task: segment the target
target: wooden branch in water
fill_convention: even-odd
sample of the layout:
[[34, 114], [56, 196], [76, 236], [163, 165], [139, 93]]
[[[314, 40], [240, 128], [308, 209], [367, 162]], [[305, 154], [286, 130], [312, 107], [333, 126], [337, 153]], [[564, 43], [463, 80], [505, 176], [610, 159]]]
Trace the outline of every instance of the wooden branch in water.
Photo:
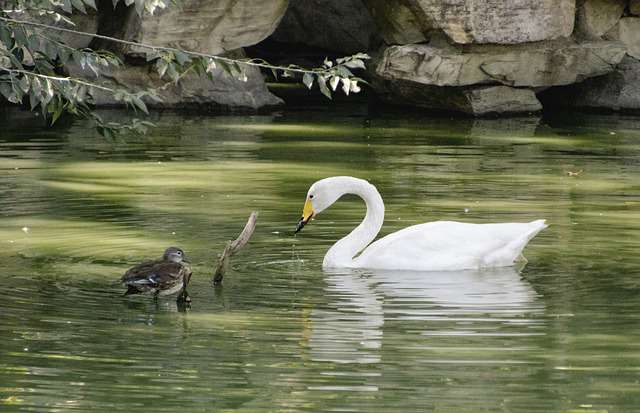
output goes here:
[[219, 285], [222, 283], [224, 275], [229, 267], [230, 258], [234, 255], [246, 245], [253, 234], [256, 224], [258, 213], [254, 211], [251, 214], [244, 228], [236, 240], [228, 242], [219, 260], [212, 279], [213, 285]]

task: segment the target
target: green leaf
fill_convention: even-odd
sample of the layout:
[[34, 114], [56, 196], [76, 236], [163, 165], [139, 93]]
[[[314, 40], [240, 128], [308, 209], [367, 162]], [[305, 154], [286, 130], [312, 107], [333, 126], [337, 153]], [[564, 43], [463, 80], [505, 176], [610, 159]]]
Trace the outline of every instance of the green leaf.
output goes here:
[[145, 0], [135, 0], [135, 8], [138, 15], [141, 16], [143, 15], [145, 6]]
[[363, 61], [359, 59], [355, 59], [345, 63], [345, 66], [350, 68], [357, 69], [366, 69], [365, 65]]
[[61, 7], [64, 12], [71, 14], [72, 12], [72, 7], [71, 0], [64, 0], [62, 1], [62, 5]]
[[29, 96], [30, 107], [32, 111], [36, 108], [40, 101], [40, 96], [37, 94], [32, 90]]
[[318, 75], [316, 79], [319, 86], [320, 92], [329, 99], [332, 99], [331, 92], [327, 86], [324, 79], [319, 75]]
[[176, 69], [174, 64], [172, 63], [168, 63], [167, 73], [170, 78], [174, 81], [177, 81], [179, 78], [179, 74]]
[[59, 101], [54, 101], [56, 102], [54, 106], [55, 108], [54, 113], [53, 111], [51, 125], [55, 124], [55, 123], [64, 111], [64, 105]]
[[349, 78], [353, 76], [353, 74], [350, 70], [343, 66], [340, 66], [336, 68], [336, 72], [338, 75], [339, 76], [345, 78]]
[[32, 83], [32, 92], [39, 96], [41, 95], [42, 89], [42, 85], [40, 80], [38, 77], [34, 77], [34, 78], [31, 83]]
[[28, 92], [30, 88], [30, 84], [29, 77], [26, 75], [24, 75], [18, 82], [18, 84], [21, 89], [24, 93], [27, 93]]
[[314, 78], [312, 74], [307, 72], [303, 76], [302, 82], [303, 80], [304, 85], [306, 85], [308, 89], [311, 89], [313, 85]]
[[20, 60], [12, 53], [11, 54], [10, 52], [9, 57], [13, 66], [19, 69], [24, 70], [24, 68]]
[[58, 47], [52, 42], [46, 42], [44, 46], [44, 52], [47, 57], [48, 58], [52, 61], [56, 60], [56, 59], [58, 55]]
[[95, 10], [97, 10], [97, 6], [96, 5], [95, 0], [83, 0], [86, 5], [94, 9]]
[[218, 62], [219, 66], [223, 69], [226, 74], [232, 75], [232, 70], [231, 68], [226, 61], [222, 60], [219, 60]]
[[20, 45], [28, 45], [29, 43], [27, 34], [24, 27], [20, 26], [20, 27], [15, 28], [13, 32], [16, 43]]
[[8, 101], [9, 99], [9, 97], [13, 94], [13, 90], [9, 83], [0, 83], [0, 92]]
[[132, 102], [135, 106], [136, 107], [143, 111], [144, 113], [148, 115], [149, 113], [146, 105], [142, 100], [140, 97], [134, 95], [133, 97], [132, 95]]
[[191, 60], [189, 56], [185, 53], [179, 51], [175, 51], [174, 54], [176, 61], [182, 66]]
[[64, 48], [60, 48], [56, 51], [58, 52], [58, 56], [60, 60], [60, 64], [65, 65], [67, 64], [71, 56], [72, 51], [70, 49]]
[[86, 14], [86, 9], [84, 3], [81, 1], [83, 0], [71, 0], [71, 4], [72, 4], [74, 8], [81, 12], [81, 13]]
[[13, 44], [12, 33], [10, 29], [6, 25], [2, 24], [1, 26], [0, 24], [0, 40], [5, 46], [7, 50], [11, 50], [13, 48]]
[[165, 74], [167, 70], [168, 66], [168, 64], [166, 60], [162, 59], [158, 59], [156, 65], [156, 70], [160, 78], [162, 78]]

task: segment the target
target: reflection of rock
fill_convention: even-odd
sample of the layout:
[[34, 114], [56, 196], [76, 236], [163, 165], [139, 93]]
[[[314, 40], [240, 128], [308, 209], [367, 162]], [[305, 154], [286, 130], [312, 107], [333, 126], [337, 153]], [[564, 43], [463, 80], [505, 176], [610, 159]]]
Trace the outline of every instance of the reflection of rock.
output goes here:
[[[141, 19], [130, 6], [125, 23], [124, 34], [125, 39], [154, 45], [171, 46], [213, 54], [218, 54], [258, 43], [274, 31], [287, 8], [288, 0], [273, 0], [265, 2], [258, 2], [251, 0], [218, 0], [214, 1], [198, 0], [185, 0], [178, 5], [171, 5], [163, 10], [157, 9], [153, 15], [145, 13]], [[135, 48], [129, 53], [136, 53]]]
[[426, 22], [419, 20], [412, 10], [408, 7], [405, 0], [363, 0], [369, 9], [372, 16], [380, 32], [386, 43], [391, 45], [398, 44], [420, 43], [425, 42], [427, 38], [424, 33], [431, 30], [432, 26], [424, 27]]
[[[281, 100], [270, 93], [267, 89], [261, 74], [258, 69], [245, 67], [246, 82], [232, 77], [219, 68], [213, 72], [215, 76], [214, 80], [192, 74], [184, 77], [177, 85], [167, 78], [159, 79], [156, 73], [145, 66], [130, 66], [122, 70], [115, 70], [108, 75], [104, 75], [100, 78], [106, 81], [107, 86], [135, 91], [161, 87], [165, 85], [169, 85], [158, 93], [164, 101], [159, 103], [147, 100], [146, 103], [154, 107], [172, 107], [188, 105], [205, 105], [253, 109], [281, 104]], [[120, 105], [110, 94], [98, 93], [95, 100], [95, 105]], [[77, 67], [72, 69], [71, 75], [91, 78], [94, 74], [86, 70], [81, 70]]]
[[417, 44], [401, 46], [393, 46], [386, 49], [377, 63], [376, 74], [388, 80], [407, 80], [426, 85], [449, 86], [459, 86], [497, 82], [512, 86], [539, 87], [570, 84], [591, 77], [609, 73], [622, 58], [625, 51], [623, 46], [616, 42], [597, 42], [577, 43], [563, 41], [514, 46], [507, 48], [496, 46], [472, 46], [463, 50], [447, 47]]
[[626, 5], [624, 0], [578, 0], [577, 9], [577, 25], [576, 30], [581, 34], [588, 37], [599, 37], [603, 35], [608, 31], [615, 26], [622, 16]]
[[616, 71], [605, 76], [594, 78], [578, 84], [562, 88], [554, 88], [540, 95], [544, 103], [550, 106], [555, 105], [571, 107], [603, 108], [617, 110], [640, 110], [640, 61], [628, 56], [627, 55], [617, 67]]
[[631, 14], [636, 16], [640, 16], [640, 0], [630, 0], [629, 3], [629, 10]]
[[526, 117], [511, 117], [496, 119], [477, 119], [473, 121], [473, 125], [469, 134], [470, 137], [487, 137], [491, 138], [502, 137], [514, 138], [523, 137], [530, 137], [534, 136], [540, 122], [541, 118], [534, 116]]
[[271, 38], [281, 43], [293, 43], [317, 47], [327, 50], [347, 54], [352, 54], [369, 50], [376, 45], [372, 44], [378, 36], [376, 28], [369, 13], [360, 0], [339, 0], [335, 1], [319, 0], [291, 0], [289, 7], [282, 21]]
[[442, 29], [450, 39], [457, 43], [486, 43], [511, 44], [538, 41], [570, 36], [573, 30], [575, 7], [575, 0], [506, 0], [405, 0], [417, 16], [426, 24]]

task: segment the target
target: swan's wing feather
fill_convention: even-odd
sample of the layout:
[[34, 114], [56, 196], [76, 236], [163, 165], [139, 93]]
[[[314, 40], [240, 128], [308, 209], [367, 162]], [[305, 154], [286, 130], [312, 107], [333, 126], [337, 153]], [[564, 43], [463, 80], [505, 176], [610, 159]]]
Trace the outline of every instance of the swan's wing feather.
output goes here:
[[361, 267], [399, 269], [433, 270], [460, 269], [512, 265], [530, 239], [542, 229], [546, 227], [543, 220], [526, 223], [474, 224], [446, 221], [438, 221], [412, 226], [388, 235], [370, 245], [355, 261], [356, 266]]

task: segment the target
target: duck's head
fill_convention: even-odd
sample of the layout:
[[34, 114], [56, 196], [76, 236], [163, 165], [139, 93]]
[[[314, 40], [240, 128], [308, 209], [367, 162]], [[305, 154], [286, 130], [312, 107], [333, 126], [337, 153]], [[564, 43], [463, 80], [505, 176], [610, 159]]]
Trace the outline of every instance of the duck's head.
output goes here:
[[179, 263], [184, 262], [182, 261], [188, 262], [187, 258], [183, 250], [179, 248], [175, 247], [170, 247], [165, 250], [163, 257], [164, 261], [169, 261], [177, 263]]
[[302, 215], [295, 229], [296, 234], [315, 216], [333, 204], [343, 195], [347, 192], [346, 189], [352, 185], [354, 181], [358, 181], [367, 182], [356, 178], [340, 176], [322, 179], [316, 182], [310, 187], [307, 193]]

